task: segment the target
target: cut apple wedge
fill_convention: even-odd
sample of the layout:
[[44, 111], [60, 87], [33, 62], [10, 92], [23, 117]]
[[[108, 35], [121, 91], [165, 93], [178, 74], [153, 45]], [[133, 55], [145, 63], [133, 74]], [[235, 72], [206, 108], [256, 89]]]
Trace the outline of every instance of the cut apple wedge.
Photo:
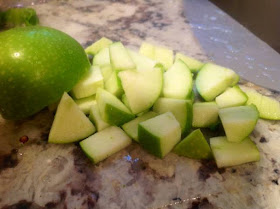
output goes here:
[[193, 104], [193, 117], [192, 126], [198, 128], [206, 127], [210, 127], [218, 123], [218, 116], [219, 109], [216, 103], [214, 102], [198, 102]]
[[92, 66], [87, 74], [75, 85], [71, 91], [71, 94], [77, 99], [88, 97], [93, 95], [96, 94], [97, 88], [103, 88], [104, 84], [103, 83], [103, 77], [99, 67], [97, 66]]
[[139, 50], [139, 54], [143, 55], [153, 60], [154, 60], [155, 56], [155, 49], [154, 45], [151, 44], [146, 42], [142, 42], [141, 46]]
[[226, 91], [221, 94], [222, 95], [217, 96], [215, 100], [219, 108], [224, 108], [228, 107], [241, 106], [246, 104], [248, 98], [246, 94], [242, 91], [238, 85], [237, 85], [230, 88], [226, 89]]
[[257, 147], [256, 146], [252, 140], [248, 137], [247, 137], [239, 143], [231, 142], [225, 137], [213, 137], [215, 138], [210, 138], [210, 144], [216, 163], [219, 168], [224, 167], [234, 166], [246, 163], [260, 160], [260, 154]]
[[163, 65], [165, 70], [167, 70], [172, 66], [173, 62], [173, 51], [165, 47], [161, 46], [156, 46], [146, 42], [143, 42], [139, 50], [139, 52], [140, 54], [145, 56], [162, 64]]
[[129, 110], [131, 110], [126, 96], [124, 93], [121, 98], [121, 101], [124, 103], [122, 104], [126, 104], [125, 105]]
[[80, 110], [78, 106], [70, 96], [65, 92], [62, 97], [58, 106], [52, 126], [50, 132], [48, 140], [49, 143], [69, 143], [78, 141], [87, 137], [92, 134], [96, 131], [95, 127], [82, 111]]
[[133, 139], [138, 142], [138, 124], [149, 119], [154, 117], [158, 115], [157, 113], [151, 111], [146, 113], [128, 122], [123, 125], [122, 126], [123, 130]]
[[99, 111], [101, 116], [104, 121], [112, 125], [116, 125], [119, 126], [133, 119], [135, 117], [134, 116], [124, 104], [115, 96], [107, 91], [103, 89], [99, 88], [96, 95], [96, 99], [98, 106]]
[[203, 67], [204, 63], [201, 62], [191, 57], [185, 55], [181, 53], [176, 53], [175, 60], [175, 62], [180, 59], [186, 64], [191, 71], [191, 72], [196, 73]]
[[163, 77], [161, 69], [155, 69], [150, 71], [122, 71], [118, 74], [120, 79], [130, 108], [133, 114], [137, 114], [146, 110], [150, 108], [158, 98], [161, 93], [163, 82]]
[[100, 67], [110, 65], [110, 56], [109, 49], [108, 47], [103, 49], [95, 55], [93, 59], [93, 65], [96, 65]]
[[218, 95], [222, 93], [229, 87], [236, 84], [238, 82], [239, 78], [238, 76], [233, 70], [225, 68], [221, 66], [210, 63], [206, 63], [198, 73], [197, 75], [195, 84], [198, 91], [202, 98], [206, 100], [207, 101], [213, 101]]
[[167, 98], [159, 98], [155, 103], [152, 110], [160, 114], [168, 112], [172, 112], [176, 119], [180, 124], [182, 133], [182, 135], [184, 135], [189, 132], [192, 126], [192, 103], [190, 100], [186, 100]]
[[208, 159], [212, 158], [212, 152], [209, 145], [204, 136], [200, 130], [201, 129], [196, 129], [190, 134], [186, 137], [179, 143], [176, 145], [173, 151], [175, 153], [181, 156], [184, 156], [189, 158], [200, 159]]
[[254, 129], [259, 117], [259, 114], [257, 109], [255, 105], [251, 105], [247, 106], [243, 106], [224, 108], [219, 110], [219, 115], [226, 134], [228, 140], [232, 142], [239, 142], [241, 141], [249, 135]]
[[96, 102], [95, 95], [92, 96], [76, 100], [74, 100], [78, 106], [86, 115], [89, 114], [90, 109], [92, 105], [96, 104]]
[[105, 85], [105, 89], [112, 94], [119, 98], [120, 98], [123, 93], [123, 90], [122, 85], [120, 79], [118, 75], [119, 71], [116, 70], [112, 72], [107, 80], [106, 79]]
[[103, 78], [105, 84], [106, 82], [111, 75], [111, 74], [113, 71], [112, 67], [110, 66], [112, 65], [103, 65], [105, 66], [101, 66], [100, 68]]
[[143, 55], [139, 54], [138, 53], [133, 51], [129, 49], [128, 48], [128, 53], [132, 59], [135, 64], [136, 64], [136, 68], [138, 71], [149, 70], [153, 70], [154, 66], [155, 68], [156, 63], [157, 62]]
[[192, 90], [193, 84], [192, 79], [192, 75], [186, 64], [182, 61], [181, 60], [177, 60], [168, 71], [164, 73], [164, 74], [163, 97], [179, 99], [187, 99], [190, 95]]
[[270, 97], [265, 96], [259, 93], [253, 89], [250, 89], [246, 87], [242, 87], [248, 97], [247, 105], [253, 104], [256, 105], [257, 108], [260, 114], [260, 118], [272, 120], [280, 120], [280, 102]]
[[115, 126], [111, 126], [95, 134], [80, 142], [80, 145], [82, 149], [85, 153], [95, 164], [105, 159], [119, 151], [130, 145], [132, 141], [131, 140], [125, 133], [121, 128]]
[[98, 52], [107, 47], [114, 42], [111, 41], [111, 40], [105, 37], [102, 37], [102, 38], [95, 42], [91, 45], [85, 49], [85, 51], [87, 54], [96, 55]]
[[94, 123], [96, 127], [98, 132], [110, 126], [110, 124], [109, 124], [102, 119], [99, 111], [97, 103], [93, 104], [90, 108], [89, 113], [89, 119]]
[[159, 46], [155, 46], [154, 56], [154, 60], [155, 60], [160, 63], [162, 63], [165, 69], [166, 70], [167, 70], [172, 66], [173, 62], [173, 51], [165, 47]]
[[133, 61], [129, 55], [126, 49], [121, 42], [118, 42], [111, 44], [109, 47], [111, 64], [114, 70], [120, 70], [118, 71], [124, 70], [135, 69], [136, 67], [135, 63]]
[[181, 135], [181, 130], [180, 125], [174, 116], [171, 112], [168, 112], [155, 117], [154, 117], [143, 122], [139, 123], [138, 130], [138, 137], [140, 145], [146, 150], [150, 153], [160, 158], [162, 158], [171, 151], [176, 144], [180, 141]]

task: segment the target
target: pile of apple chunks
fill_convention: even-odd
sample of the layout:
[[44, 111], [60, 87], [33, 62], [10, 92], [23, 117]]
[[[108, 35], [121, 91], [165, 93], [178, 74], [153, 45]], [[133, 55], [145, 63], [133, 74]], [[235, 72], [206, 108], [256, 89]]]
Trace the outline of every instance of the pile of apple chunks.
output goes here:
[[[259, 160], [260, 156], [258, 149], [249, 136], [254, 129], [259, 117], [267, 119], [280, 120], [280, 106], [278, 101], [262, 95], [251, 89], [238, 86], [239, 77], [233, 70], [211, 63], [203, 63], [193, 58], [177, 53], [174, 60], [173, 50], [143, 42], [138, 53], [123, 46], [122, 42], [115, 42], [103, 37], [86, 49], [86, 53], [93, 56], [92, 66], [86, 76], [76, 84], [69, 94], [64, 93], [58, 105], [49, 136], [49, 143], [70, 143], [79, 141], [80, 146], [87, 156], [96, 164], [131, 144], [133, 140], [148, 152], [160, 158], [164, 157], [171, 151], [181, 156], [197, 159], [209, 159], [214, 158], [218, 167], [232, 166]], [[226, 136], [213, 137], [207, 141], [199, 128], [217, 129], [221, 123]]]

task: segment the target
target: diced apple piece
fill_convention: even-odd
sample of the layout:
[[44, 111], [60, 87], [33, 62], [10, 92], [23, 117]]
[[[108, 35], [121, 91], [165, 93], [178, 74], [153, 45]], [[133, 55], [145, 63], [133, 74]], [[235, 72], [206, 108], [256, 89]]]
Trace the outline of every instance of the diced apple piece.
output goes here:
[[74, 100], [78, 106], [84, 113], [85, 114], [89, 114], [91, 106], [97, 103], [96, 102], [95, 96], [96, 95], [92, 96], [76, 100]]
[[191, 72], [196, 73], [203, 67], [204, 63], [201, 62], [191, 57], [185, 55], [181, 53], [176, 53], [175, 60], [175, 62], [180, 59], [186, 64], [191, 71]]
[[177, 60], [168, 71], [164, 73], [164, 74], [163, 97], [179, 99], [186, 99], [190, 96], [192, 89], [193, 85], [192, 80], [192, 75], [186, 64], [182, 61], [181, 60]]
[[121, 42], [118, 42], [111, 44], [109, 47], [110, 54], [111, 64], [114, 70], [123, 70], [136, 69], [136, 66], [134, 62], [133, 62], [126, 49]]
[[226, 134], [228, 140], [232, 142], [239, 142], [241, 141], [249, 135], [254, 129], [259, 117], [259, 114], [257, 109], [255, 105], [251, 105], [247, 106], [243, 106], [224, 108], [219, 110], [219, 115]]
[[270, 97], [265, 96], [259, 93], [253, 89], [250, 89], [246, 87], [242, 87], [242, 88], [245, 92], [247, 94], [248, 98], [247, 104], [249, 105], [252, 104], [256, 105], [257, 108], [260, 114], [260, 118], [272, 120], [280, 120], [280, 102]]
[[163, 83], [163, 77], [161, 69], [155, 69], [150, 71], [122, 71], [118, 74], [121, 80], [122, 86], [126, 95], [128, 102], [130, 108], [133, 114], [136, 114], [144, 111], [150, 108], [161, 94], [162, 87]]
[[143, 122], [139, 123], [138, 130], [138, 137], [140, 145], [149, 152], [157, 157], [162, 158], [171, 151], [176, 144], [180, 141], [181, 135], [181, 130], [180, 125], [174, 116], [171, 112], [168, 112], [147, 120]]
[[200, 130], [201, 129], [196, 129], [186, 137], [178, 144], [175, 147], [173, 151], [177, 154], [181, 156], [184, 156], [189, 158], [200, 159], [208, 159], [212, 158], [212, 152], [209, 145], [204, 136]]
[[195, 84], [198, 91], [201, 96], [202, 97], [207, 101], [212, 101], [216, 98], [215, 97], [222, 93], [229, 87], [236, 84], [236, 81], [238, 81], [237, 74], [233, 71], [230, 69], [225, 68], [211, 63], [206, 63], [198, 73], [197, 75]]
[[154, 66], [155, 68], [156, 63], [157, 62], [143, 55], [139, 54], [138, 53], [128, 49], [128, 53], [132, 59], [133, 61], [136, 65], [136, 69], [139, 71], [148, 70], [153, 70]]
[[101, 116], [104, 121], [112, 125], [116, 125], [118, 126], [123, 124], [133, 119], [135, 117], [134, 116], [124, 104], [115, 96], [107, 91], [103, 89], [99, 88], [97, 92], [96, 97], [97, 102], [99, 111]]
[[120, 127], [111, 126], [95, 134], [80, 142], [80, 145], [82, 149], [85, 153], [95, 164], [101, 161], [118, 152], [126, 147], [131, 144], [131, 140]]
[[162, 63], [166, 70], [170, 68], [172, 66], [173, 62], [173, 51], [165, 47], [159, 46], [155, 46], [155, 50], [154, 59], [159, 62]]
[[233, 86], [237, 85], [240, 79], [240, 77], [236, 72], [233, 76], [233, 80], [231, 86]]
[[89, 112], [89, 119], [94, 123], [96, 127], [98, 132], [110, 126], [110, 124], [109, 124], [102, 119], [99, 111], [97, 103], [93, 105], [92, 105]]
[[216, 103], [214, 102], [198, 102], [193, 104], [193, 117], [192, 126], [201, 128], [204, 127], [210, 127], [218, 123], [218, 115], [219, 109]]
[[216, 97], [216, 102], [220, 109], [221, 108], [231, 107], [245, 105], [247, 101], [248, 98], [246, 94], [242, 91], [238, 85], [235, 86], [230, 88], [229, 88], [224, 92], [220, 95]]
[[95, 132], [96, 130], [94, 126], [86, 116], [79, 108], [72, 98], [65, 92], [62, 97], [58, 106], [52, 126], [50, 132], [48, 140], [49, 143], [69, 143], [78, 141], [87, 137]]
[[111, 74], [113, 71], [112, 67], [110, 66], [112, 65], [105, 65], [100, 67], [104, 82], [106, 83], [106, 82], [111, 75]]
[[239, 143], [231, 142], [225, 137], [213, 137], [215, 138], [210, 138], [210, 144], [216, 163], [219, 168], [224, 167], [234, 166], [246, 163], [260, 160], [260, 154], [258, 149], [255, 144], [251, 140], [249, 137], [247, 137]]
[[157, 116], [157, 113], [151, 111], [149, 112], [143, 114], [143, 115], [136, 118], [123, 125], [122, 126], [123, 130], [133, 139], [138, 142], [138, 124], [149, 119], [154, 117]]
[[139, 54], [143, 55], [149, 58], [154, 60], [155, 56], [155, 49], [154, 45], [150, 44], [146, 42], [143, 42], [141, 45], [140, 49], [139, 50]]
[[155, 103], [152, 110], [160, 114], [168, 112], [172, 112], [176, 119], [180, 124], [182, 133], [182, 135], [184, 135], [189, 132], [192, 126], [192, 103], [190, 100], [186, 100], [167, 98], [159, 98]]
[[126, 96], [124, 93], [121, 98], [121, 101], [124, 103], [122, 104], [126, 104], [125, 105], [129, 110], [131, 110]]
[[109, 49], [108, 47], [101, 50], [101, 51], [94, 56], [93, 61], [93, 65], [96, 65], [100, 67], [105, 66], [111, 65], [110, 64], [110, 56]]
[[112, 94], [119, 98], [124, 93], [123, 90], [122, 85], [120, 79], [118, 75], [119, 71], [113, 71], [110, 76], [105, 83], [105, 89]]
[[102, 37], [102, 38], [95, 42], [90, 46], [85, 49], [85, 51], [87, 54], [96, 55], [98, 52], [104, 48], [108, 47], [109, 45], [113, 43], [111, 40], [106, 38], [107, 37]]
[[103, 83], [103, 77], [99, 67], [97, 66], [92, 66], [87, 74], [75, 85], [71, 91], [71, 94], [77, 99], [88, 97], [93, 95], [96, 94], [97, 88], [103, 88], [104, 84]]

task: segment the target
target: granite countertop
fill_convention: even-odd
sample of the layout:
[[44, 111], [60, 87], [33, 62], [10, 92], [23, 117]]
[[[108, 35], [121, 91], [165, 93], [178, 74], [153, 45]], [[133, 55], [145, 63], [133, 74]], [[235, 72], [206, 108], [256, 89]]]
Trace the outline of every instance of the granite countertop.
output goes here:
[[[99, 164], [95, 166], [87, 159], [78, 146], [74, 144], [66, 145], [47, 144], [47, 139], [53, 116], [46, 108], [38, 114], [26, 120], [14, 122], [0, 119], [0, 136], [1, 140], [0, 155], [0, 208], [10, 209], [15, 208], [74, 208], [120, 208], [125, 209], [140, 208], [200, 208], [207, 209], [211, 208], [258, 209], [273, 209], [280, 208], [280, 191], [279, 187], [280, 167], [280, 122], [260, 120], [251, 136], [261, 151], [261, 161], [224, 169], [218, 169], [213, 161], [196, 161], [170, 153], [162, 160], [149, 155], [135, 143]], [[63, 31], [75, 38], [85, 47], [104, 36], [113, 40], [119, 40], [132, 49], [137, 49], [143, 41], [165, 46], [184, 53], [203, 61], [209, 60], [201, 48], [183, 14], [183, 2], [179, 0], [108, 0], [102, 1], [82, 0], [56, 1], [37, 1], [32, 7], [36, 9], [42, 25], [53, 27]], [[264, 93], [280, 100], [279, 93], [269, 91], [249, 83], [242, 83]], [[28, 136], [29, 141], [23, 145], [19, 140], [23, 136]]]

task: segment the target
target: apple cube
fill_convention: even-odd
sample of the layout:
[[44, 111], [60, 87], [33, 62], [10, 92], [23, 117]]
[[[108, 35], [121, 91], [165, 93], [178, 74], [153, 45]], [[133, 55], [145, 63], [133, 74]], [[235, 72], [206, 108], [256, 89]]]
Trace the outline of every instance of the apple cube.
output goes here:
[[257, 109], [255, 105], [251, 105], [247, 106], [243, 106], [224, 108], [219, 110], [219, 115], [226, 134], [228, 140], [232, 142], [239, 142], [241, 141], [249, 135], [254, 129], [259, 117], [259, 114]]
[[96, 131], [95, 127], [82, 111], [80, 110], [78, 106], [70, 96], [65, 92], [62, 97], [58, 106], [52, 126], [49, 134], [48, 143], [69, 143], [78, 141], [87, 137], [92, 134]]
[[138, 130], [138, 139], [141, 146], [150, 153], [160, 158], [162, 158], [171, 151], [176, 144], [180, 141], [181, 135], [181, 130], [180, 125], [174, 116], [171, 112], [168, 112], [147, 120], [143, 122], [139, 123]]
[[116, 125], [118, 126], [123, 124], [133, 119], [135, 117], [134, 116], [126, 106], [115, 96], [107, 91], [103, 89], [99, 88], [97, 92], [96, 98], [98, 106], [99, 111], [101, 116], [104, 121], [112, 125]]

